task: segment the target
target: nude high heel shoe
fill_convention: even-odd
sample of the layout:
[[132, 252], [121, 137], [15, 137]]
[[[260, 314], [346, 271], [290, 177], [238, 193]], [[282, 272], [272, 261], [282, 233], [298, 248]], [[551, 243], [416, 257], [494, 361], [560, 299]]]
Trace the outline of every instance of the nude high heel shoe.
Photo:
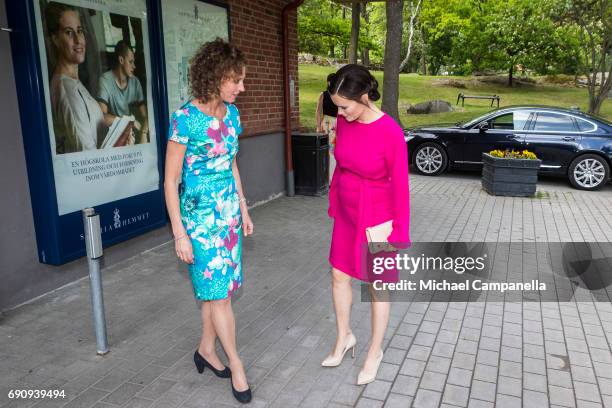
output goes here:
[[355, 358], [355, 351], [356, 339], [353, 333], [350, 333], [347, 339], [347, 341], [340, 356], [336, 357], [331, 355], [327, 357], [322, 361], [321, 365], [325, 367], [335, 367], [340, 365], [342, 361], [344, 356], [349, 349], [352, 349], [352, 358]]
[[383, 358], [383, 353], [381, 349], [379, 356], [376, 361], [375, 370], [368, 372], [362, 369], [358, 375], [357, 385], [364, 385], [373, 382], [376, 378], [377, 373]]

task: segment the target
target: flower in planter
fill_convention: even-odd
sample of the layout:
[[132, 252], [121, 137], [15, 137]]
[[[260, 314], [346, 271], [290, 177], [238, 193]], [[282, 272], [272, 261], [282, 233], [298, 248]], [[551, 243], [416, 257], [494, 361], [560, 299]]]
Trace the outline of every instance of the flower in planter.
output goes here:
[[527, 159], [532, 160], [537, 160], [537, 156], [533, 152], [526, 150], [520, 152], [513, 150], [508, 150], [503, 151], [499, 150], [494, 150], [489, 152], [490, 155], [495, 157], [502, 158]]

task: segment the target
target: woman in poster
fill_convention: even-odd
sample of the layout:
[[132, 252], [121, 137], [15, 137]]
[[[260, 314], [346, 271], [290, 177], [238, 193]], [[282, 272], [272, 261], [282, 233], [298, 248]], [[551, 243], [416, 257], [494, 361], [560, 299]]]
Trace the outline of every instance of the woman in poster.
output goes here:
[[102, 142], [107, 131], [107, 124], [103, 113], [99, 105], [79, 79], [79, 65], [85, 61], [86, 43], [85, 32], [83, 28], [78, 10], [71, 6], [51, 1], [46, 7], [45, 14], [48, 34], [55, 52], [57, 62], [54, 68], [50, 83], [50, 90], [51, 106], [56, 144], [56, 153], [60, 154], [97, 149]]
[[[238, 150], [238, 137], [242, 131], [238, 109], [233, 104], [238, 94], [244, 91], [245, 61], [242, 52], [220, 39], [202, 45], [190, 62], [190, 85], [193, 98], [171, 116], [166, 158], [165, 183], [166, 204], [173, 231], [177, 256], [188, 264], [196, 298], [202, 302], [201, 313], [203, 328], [200, 344], [194, 355], [195, 366], [200, 373], [207, 367], [219, 377], [231, 377], [232, 393], [239, 402], [245, 403], [251, 401], [251, 391], [248, 385], [243, 365], [237, 353], [235, 321], [230, 300], [242, 283], [242, 235], [247, 236], [253, 232], [253, 224], [250, 219], [235, 157]], [[224, 367], [215, 350], [215, 343], [217, 335], [229, 360], [229, 369]]]

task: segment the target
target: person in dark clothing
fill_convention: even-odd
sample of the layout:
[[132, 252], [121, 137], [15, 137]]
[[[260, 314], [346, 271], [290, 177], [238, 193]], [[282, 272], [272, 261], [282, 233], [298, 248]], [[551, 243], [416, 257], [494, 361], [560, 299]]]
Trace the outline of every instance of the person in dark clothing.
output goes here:
[[[316, 111], [316, 132], [324, 132], [328, 134], [330, 139], [330, 145], [333, 146], [335, 142], [335, 128], [338, 109], [331, 99], [329, 92], [326, 90], [319, 95]], [[334, 74], [330, 74], [327, 78], [327, 83], [329, 86], [330, 79]]]

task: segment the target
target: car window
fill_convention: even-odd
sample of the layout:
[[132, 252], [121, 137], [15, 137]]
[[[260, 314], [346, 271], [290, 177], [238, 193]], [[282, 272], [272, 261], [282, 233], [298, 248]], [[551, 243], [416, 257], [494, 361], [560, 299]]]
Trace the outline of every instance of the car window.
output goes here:
[[516, 111], [510, 113], [504, 114], [496, 117], [492, 119], [490, 127], [493, 129], [518, 130], [523, 130], [529, 116], [529, 111]]
[[579, 118], [575, 118], [576, 121], [580, 130], [580, 131], [584, 132], [591, 131], [595, 129], [595, 125], [585, 120]]
[[534, 130], [537, 131], [549, 131], [553, 132], [556, 131], [575, 132], [576, 130], [572, 117], [565, 115], [549, 112], [539, 112], [535, 123]]

